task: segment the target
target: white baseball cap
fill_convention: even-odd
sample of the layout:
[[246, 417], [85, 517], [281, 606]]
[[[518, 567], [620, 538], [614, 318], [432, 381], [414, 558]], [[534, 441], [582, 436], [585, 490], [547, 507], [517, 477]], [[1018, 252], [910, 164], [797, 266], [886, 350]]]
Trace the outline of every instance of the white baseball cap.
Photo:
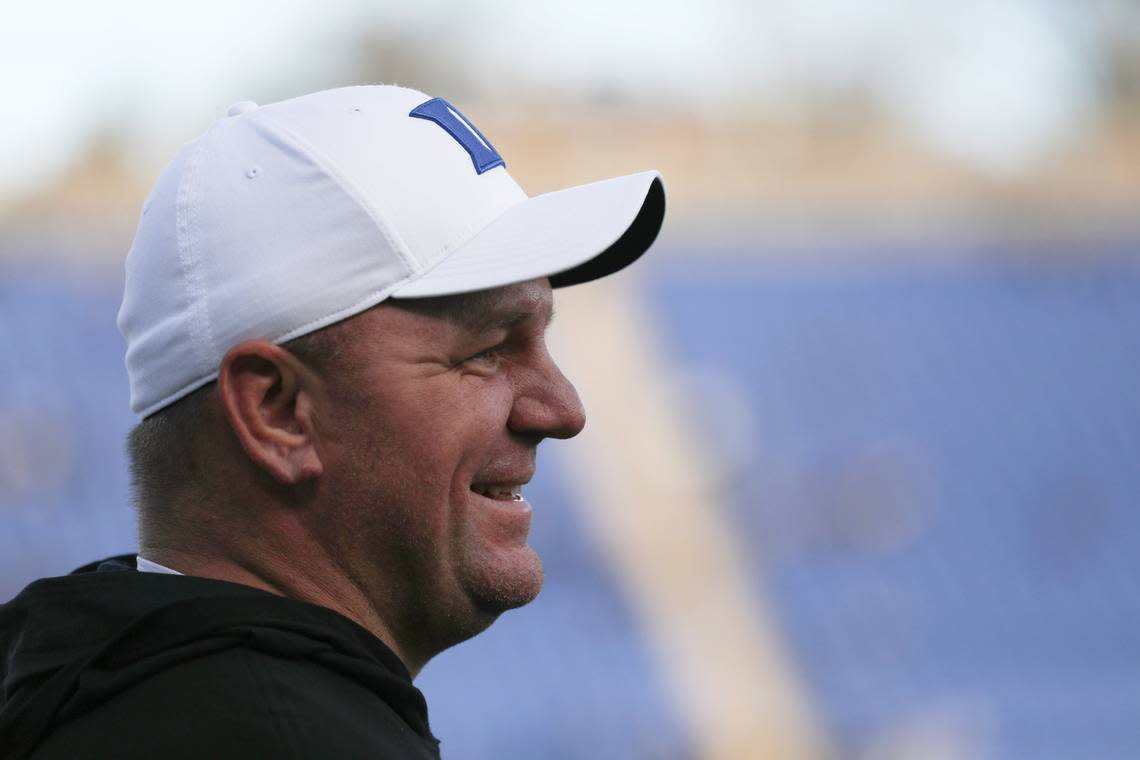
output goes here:
[[202, 136], [184, 146], [159, 178], [147, 200], [126, 263], [125, 292], [117, 323], [126, 340], [132, 411], [144, 418], [215, 379], [225, 351], [242, 340], [260, 337], [282, 343], [358, 313], [390, 297], [416, 298], [481, 290], [546, 276], [555, 288], [587, 281], [615, 272], [639, 257], [654, 241], [663, 220], [665, 197], [660, 174], [648, 171], [527, 198], [489, 141], [452, 104], [414, 90], [392, 86], [362, 86], [328, 90], [261, 107], [247, 101], [235, 105]]

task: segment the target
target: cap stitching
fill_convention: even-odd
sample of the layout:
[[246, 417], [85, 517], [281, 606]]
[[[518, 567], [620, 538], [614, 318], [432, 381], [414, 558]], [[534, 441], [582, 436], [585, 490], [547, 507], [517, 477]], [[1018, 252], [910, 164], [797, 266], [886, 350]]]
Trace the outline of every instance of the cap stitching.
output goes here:
[[487, 218], [479, 218], [462, 229], [451, 238], [433, 250], [430, 263], [423, 267], [421, 271], [415, 273], [412, 279], [420, 279], [424, 278], [481, 233], [514, 208], [526, 202], [531, 199], [524, 197], [505, 209], [497, 211]]
[[256, 118], [252, 120], [254, 124], [279, 133], [278, 136], [290, 142], [332, 178], [351, 199], [356, 202], [371, 220], [384, 238], [401, 259], [410, 274], [419, 268], [402, 238], [383, 211], [375, 206], [358, 188], [339, 171], [334, 162], [313, 145], [280, 122], [270, 116], [263, 109], [256, 112]]
[[347, 318], [383, 301], [397, 289], [413, 278], [409, 275], [396, 282], [391, 284], [380, 290], [370, 293], [348, 306], [344, 307], [292, 329], [273, 339], [272, 342], [279, 343], [290, 340]]
[[179, 259], [186, 288], [188, 302], [190, 337], [193, 351], [199, 364], [209, 367], [214, 343], [206, 299], [206, 289], [202, 279], [198, 246], [192, 234], [195, 212], [193, 207], [197, 200], [197, 178], [205, 149], [204, 140], [200, 140], [188, 160], [186, 171], [181, 180], [178, 192], [177, 226]]

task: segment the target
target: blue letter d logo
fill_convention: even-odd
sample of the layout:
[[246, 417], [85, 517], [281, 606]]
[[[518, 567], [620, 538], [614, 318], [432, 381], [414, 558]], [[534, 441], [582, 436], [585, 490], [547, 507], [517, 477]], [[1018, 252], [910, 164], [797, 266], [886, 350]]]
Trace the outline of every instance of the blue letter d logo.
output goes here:
[[410, 112], [409, 116], [433, 121], [447, 131], [470, 155], [477, 173], [481, 174], [494, 167], [505, 166], [505, 162], [477, 128], [466, 119], [461, 113], [442, 98], [433, 98], [418, 106]]

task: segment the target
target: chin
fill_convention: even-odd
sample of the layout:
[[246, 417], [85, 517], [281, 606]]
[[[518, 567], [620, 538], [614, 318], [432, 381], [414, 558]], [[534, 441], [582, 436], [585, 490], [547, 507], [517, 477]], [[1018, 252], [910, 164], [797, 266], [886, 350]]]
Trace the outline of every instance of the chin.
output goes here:
[[494, 562], [488, 562], [484, 555], [481, 562], [467, 562], [461, 575], [464, 601], [450, 608], [432, 629], [432, 640], [428, 648], [430, 656], [469, 639], [486, 630], [503, 612], [526, 605], [537, 596], [543, 586], [543, 568], [539, 556], [527, 546], [511, 551], [507, 556], [498, 556]]
[[493, 562], [480, 563], [476, 572], [472, 573], [467, 585], [468, 594], [477, 609], [492, 616], [487, 625], [502, 612], [523, 606], [534, 600], [542, 588], [544, 576], [542, 562], [532, 548], [524, 546]]

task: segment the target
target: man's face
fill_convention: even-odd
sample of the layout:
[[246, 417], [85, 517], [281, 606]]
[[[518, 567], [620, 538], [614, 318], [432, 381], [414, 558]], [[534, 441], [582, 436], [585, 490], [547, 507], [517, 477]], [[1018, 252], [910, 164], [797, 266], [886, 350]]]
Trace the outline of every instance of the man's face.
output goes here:
[[338, 325], [336, 358], [326, 372], [327, 381], [316, 407], [319, 453], [326, 469], [316, 485], [334, 513], [318, 529], [335, 559], [401, 636], [441, 649], [479, 632], [503, 611], [530, 602], [542, 586], [542, 564], [527, 542], [532, 507], [518, 493], [534, 473], [536, 445], [546, 437], [568, 438], [579, 433], [585, 421], [578, 395], [548, 354], [544, 335], [552, 313], [552, 291], [544, 279], [464, 296], [388, 302]]

